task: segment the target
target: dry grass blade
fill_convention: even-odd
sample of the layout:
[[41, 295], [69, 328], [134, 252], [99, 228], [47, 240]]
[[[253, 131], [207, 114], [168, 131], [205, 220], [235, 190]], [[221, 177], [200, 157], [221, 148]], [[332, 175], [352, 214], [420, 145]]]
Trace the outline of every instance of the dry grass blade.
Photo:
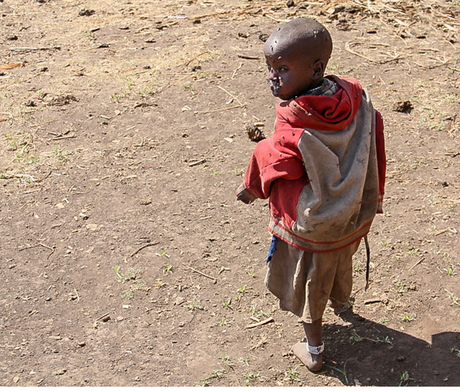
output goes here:
[[6, 70], [13, 69], [19, 67], [24, 66], [24, 63], [12, 63], [14, 64], [2, 65], [0, 66], [0, 70]]
[[[385, 60], [376, 60], [366, 56], [351, 49], [352, 45], [361, 45], [364, 43], [349, 41], [345, 43], [345, 49], [350, 53], [363, 58], [373, 63], [383, 64], [401, 59], [401, 54], [396, 55], [392, 56], [389, 54], [386, 54], [392, 58]], [[370, 44], [368, 45], [373, 45], [375, 46], [377, 44]], [[383, 45], [388, 46], [385, 44], [380, 44], [378, 45]]]
[[268, 318], [262, 321], [252, 324], [246, 326], [247, 329], [252, 328], [258, 327], [259, 326], [264, 325], [273, 321], [275, 320], [271, 317]]

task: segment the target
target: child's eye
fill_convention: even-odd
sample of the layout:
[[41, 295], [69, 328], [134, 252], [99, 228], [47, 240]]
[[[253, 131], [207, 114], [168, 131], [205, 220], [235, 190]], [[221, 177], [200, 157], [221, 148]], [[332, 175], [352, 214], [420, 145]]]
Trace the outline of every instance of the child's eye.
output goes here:
[[284, 72], [288, 71], [288, 68], [285, 66], [281, 66], [278, 68], [278, 72]]

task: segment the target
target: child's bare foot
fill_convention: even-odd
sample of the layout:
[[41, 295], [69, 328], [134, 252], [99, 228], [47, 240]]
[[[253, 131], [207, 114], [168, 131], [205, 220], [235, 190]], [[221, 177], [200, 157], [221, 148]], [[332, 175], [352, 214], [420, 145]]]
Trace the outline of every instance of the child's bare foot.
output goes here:
[[346, 303], [341, 303], [333, 299], [330, 299], [330, 307], [335, 311], [333, 312], [337, 315], [339, 315], [346, 311], [353, 306], [351, 304], [348, 300]]
[[[307, 341], [303, 339], [303, 341], [296, 343], [292, 348], [293, 352], [310, 371], [314, 372], [321, 371], [323, 364], [323, 355], [322, 353], [324, 349], [324, 344], [318, 347], [311, 347], [309, 352]], [[314, 355], [313, 351], [319, 353]]]

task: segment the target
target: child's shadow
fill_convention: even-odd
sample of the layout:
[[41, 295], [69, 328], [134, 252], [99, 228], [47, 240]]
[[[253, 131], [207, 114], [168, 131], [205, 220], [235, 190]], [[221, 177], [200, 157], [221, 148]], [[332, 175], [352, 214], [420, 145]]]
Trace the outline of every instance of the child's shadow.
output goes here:
[[460, 386], [460, 332], [445, 332], [433, 335], [431, 344], [407, 334], [363, 318], [351, 310], [339, 315], [350, 324], [345, 326], [330, 324], [324, 324], [327, 349], [324, 366], [327, 375], [337, 377], [346, 385], [381, 386], [396, 386], [403, 385], [426, 386]]

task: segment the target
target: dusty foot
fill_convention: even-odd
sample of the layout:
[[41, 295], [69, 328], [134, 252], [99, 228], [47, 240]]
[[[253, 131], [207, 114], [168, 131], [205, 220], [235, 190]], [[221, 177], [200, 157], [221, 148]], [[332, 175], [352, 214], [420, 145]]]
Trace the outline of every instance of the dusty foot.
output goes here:
[[352, 306], [350, 302], [349, 301], [345, 303], [341, 303], [333, 299], [330, 299], [330, 306], [334, 311], [335, 314], [338, 315], [348, 310]]
[[307, 347], [307, 341], [302, 341], [297, 343], [292, 347], [292, 351], [310, 371], [315, 372], [322, 370], [323, 362], [322, 353], [318, 355], [312, 354], [308, 352]]

